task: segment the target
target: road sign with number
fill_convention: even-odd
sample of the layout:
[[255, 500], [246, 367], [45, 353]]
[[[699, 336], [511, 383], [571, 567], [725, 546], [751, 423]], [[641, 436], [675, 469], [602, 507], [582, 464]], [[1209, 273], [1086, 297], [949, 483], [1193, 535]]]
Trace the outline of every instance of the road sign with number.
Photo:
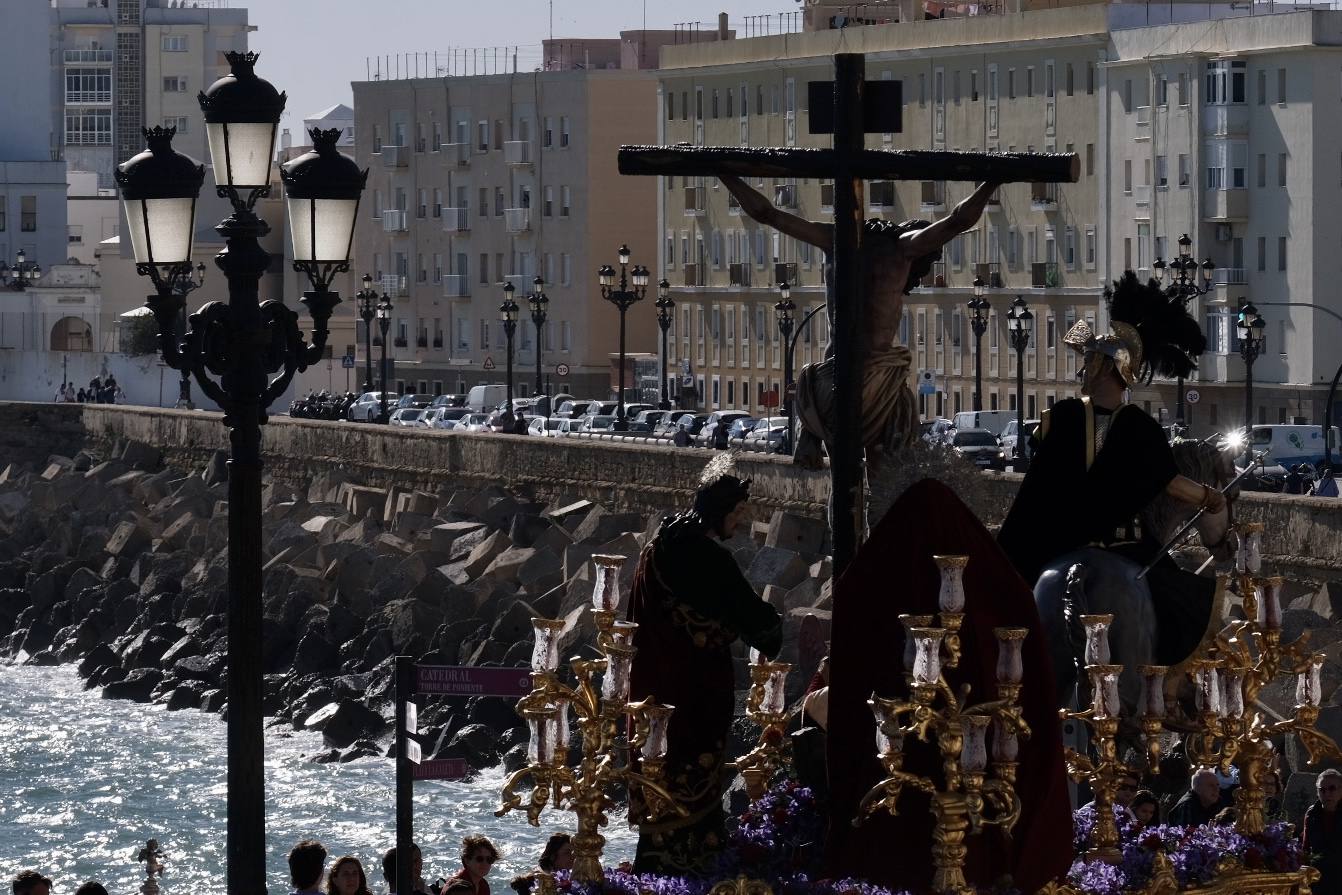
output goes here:
[[570, 368], [568, 364], [564, 363], [559, 363], [556, 368], [556, 374], [562, 377], [570, 375]]
[[1188, 404], [1193, 405], [1197, 404], [1200, 400], [1200, 392], [1196, 389], [1191, 389], [1191, 388], [1186, 391], [1185, 398]]
[[484, 371], [491, 371], [495, 368], [495, 364], [492, 356], [487, 356], [484, 361], [483, 366]]
[[355, 356], [351, 354], [346, 354], [342, 356], [342, 368], [348, 369], [355, 367]]
[[936, 392], [935, 373], [930, 370], [923, 370], [919, 372], [918, 381], [918, 394], [923, 395], [934, 395]]

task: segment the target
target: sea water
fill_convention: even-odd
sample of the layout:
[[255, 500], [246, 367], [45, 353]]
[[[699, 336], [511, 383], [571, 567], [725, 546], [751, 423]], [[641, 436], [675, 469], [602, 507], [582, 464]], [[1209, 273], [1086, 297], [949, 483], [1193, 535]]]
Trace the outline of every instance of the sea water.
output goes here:
[[[145, 879], [135, 856], [148, 838], [156, 838], [167, 856], [162, 895], [225, 891], [226, 767], [225, 726], [219, 716], [191, 710], [168, 712], [161, 706], [101, 699], [99, 689], [85, 690], [72, 666], [56, 667], [0, 667], [0, 883], [5, 884], [21, 869], [36, 869], [53, 878], [56, 895], [69, 895], [84, 880], [97, 879], [114, 895], [131, 895]], [[270, 893], [290, 892], [285, 855], [303, 838], [319, 838], [332, 858], [351, 853], [362, 861], [373, 892], [385, 892], [379, 859], [394, 842], [394, 761], [370, 757], [345, 764], [316, 764], [306, 758], [326, 750], [319, 734], [293, 731], [286, 723], [266, 730], [267, 866]], [[467, 782], [425, 781], [415, 783], [415, 838], [423, 849], [426, 881], [460, 870], [459, 849], [463, 835], [486, 834], [503, 854], [489, 876], [494, 891], [505, 891], [510, 878], [533, 867], [548, 834], [574, 830], [573, 813], [547, 809], [539, 829], [528, 825], [522, 812], [494, 818], [504, 774], [497, 768]], [[636, 838], [621, 814], [611, 814], [604, 863], [632, 859]]]

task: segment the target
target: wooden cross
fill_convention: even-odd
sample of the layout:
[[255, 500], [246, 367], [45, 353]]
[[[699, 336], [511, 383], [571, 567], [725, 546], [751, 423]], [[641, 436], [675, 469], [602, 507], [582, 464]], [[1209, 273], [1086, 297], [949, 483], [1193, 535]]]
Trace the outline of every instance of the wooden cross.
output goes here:
[[864, 147], [864, 133], [889, 131], [889, 116], [863, 102], [870, 85], [865, 82], [865, 62], [863, 54], [837, 54], [833, 87], [833, 148], [754, 148], [682, 146], [624, 146], [619, 150], [618, 168], [625, 175], [834, 178], [833, 306], [834, 392], [837, 419], [830, 448], [834, 572], [836, 579], [854, 557], [862, 534], [862, 494], [861, 391], [865, 350], [861, 334], [859, 255], [862, 238], [862, 181], [874, 179], [907, 180], [1021, 182], [1077, 182], [1080, 162], [1076, 153], [997, 153], [871, 150]]

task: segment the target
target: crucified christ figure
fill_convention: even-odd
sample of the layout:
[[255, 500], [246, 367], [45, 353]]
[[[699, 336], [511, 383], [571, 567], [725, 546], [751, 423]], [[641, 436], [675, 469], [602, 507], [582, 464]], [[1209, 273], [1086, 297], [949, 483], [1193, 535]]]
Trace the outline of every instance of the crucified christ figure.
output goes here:
[[[999, 183], [985, 182], [939, 221], [912, 220], [898, 224], [877, 218], [864, 221], [862, 249], [859, 255], [863, 328], [862, 441], [869, 466], [878, 465], [883, 455], [911, 444], [919, 433], [917, 403], [906, 383], [912, 359], [910, 350], [897, 342], [905, 295], [914, 288], [940, 258], [942, 247], [956, 236], [974, 226]], [[794, 461], [809, 468], [821, 467], [821, 442], [831, 446], [835, 419], [832, 347], [823, 362], [806, 365], [797, 376], [795, 405], [803, 426], [794, 455]], [[780, 210], [739, 178], [726, 176], [720, 179], [751, 218], [830, 254], [833, 246], [833, 224], [810, 221]], [[827, 296], [827, 313], [833, 321], [834, 296]]]

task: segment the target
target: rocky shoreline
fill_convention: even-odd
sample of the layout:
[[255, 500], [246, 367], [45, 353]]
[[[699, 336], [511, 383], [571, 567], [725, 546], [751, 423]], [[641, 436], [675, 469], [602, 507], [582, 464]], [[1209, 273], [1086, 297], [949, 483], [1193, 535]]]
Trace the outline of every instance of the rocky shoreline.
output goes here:
[[[533, 616], [568, 619], [564, 655], [578, 654], [594, 639], [588, 613], [593, 553], [623, 555], [626, 595], [638, 552], [658, 521], [574, 498], [543, 503], [499, 488], [431, 492], [368, 487], [338, 474], [321, 474], [302, 488], [270, 480], [263, 492], [265, 710], [270, 724], [320, 731], [326, 747], [316, 761], [342, 761], [385, 753], [391, 736], [393, 656], [405, 653], [428, 665], [525, 666], [530, 659]], [[168, 708], [226, 713], [227, 466], [222, 451], [196, 473], [164, 467], [161, 451], [143, 442], [122, 441], [101, 455], [50, 456], [40, 468], [11, 463], [0, 475], [0, 657], [37, 666], [74, 662], [87, 687], [101, 687], [103, 697], [164, 704]], [[824, 522], [778, 512], [727, 542], [750, 582], [786, 616], [783, 660], [793, 662], [788, 702], [799, 700], [828, 639], [830, 598]], [[526, 731], [509, 698], [421, 698], [419, 725], [424, 758], [461, 758], [473, 768], [520, 767], [525, 761]], [[743, 702], [748, 679], [743, 647], [738, 654], [737, 698]], [[742, 721], [738, 745], [752, 734]]]

